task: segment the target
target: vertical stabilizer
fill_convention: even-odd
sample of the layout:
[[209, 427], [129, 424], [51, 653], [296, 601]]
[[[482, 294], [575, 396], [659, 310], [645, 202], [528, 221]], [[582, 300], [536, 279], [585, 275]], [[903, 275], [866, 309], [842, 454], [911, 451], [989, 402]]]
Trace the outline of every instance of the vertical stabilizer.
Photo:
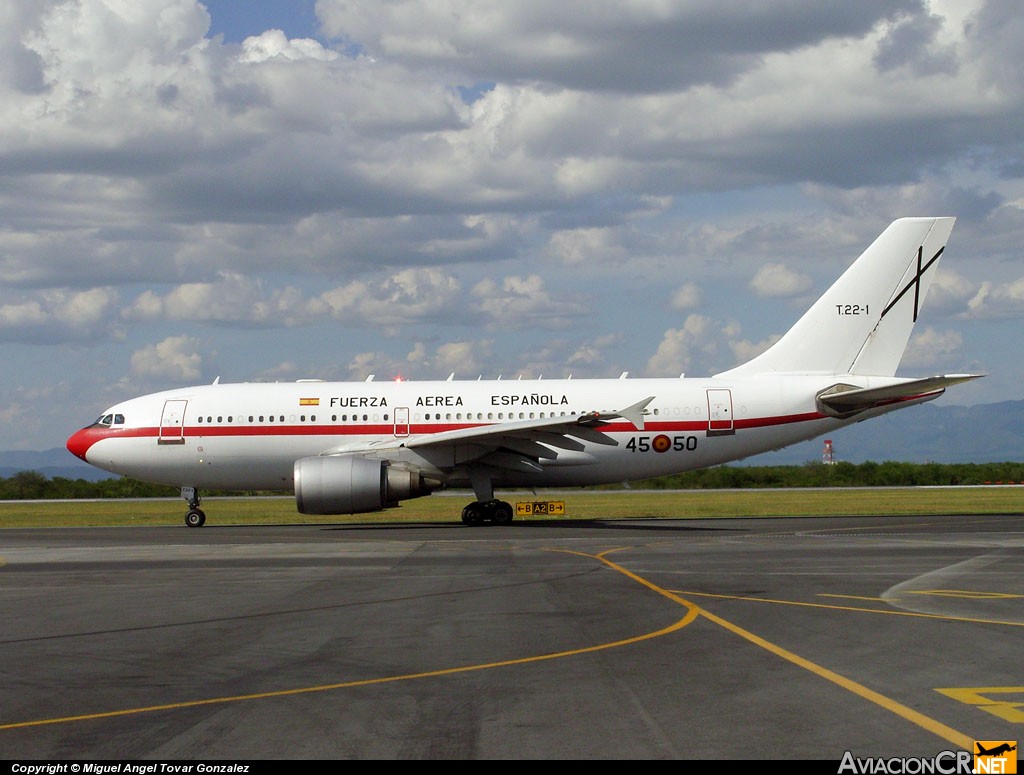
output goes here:
[[953, 217], [916, 217], [896, 220], [883, 232], [775, 345], [751, 361], [715, 376], [728, 377], [761, 373], [810, 374], [846, 374], [894, 376], [955, 221]]

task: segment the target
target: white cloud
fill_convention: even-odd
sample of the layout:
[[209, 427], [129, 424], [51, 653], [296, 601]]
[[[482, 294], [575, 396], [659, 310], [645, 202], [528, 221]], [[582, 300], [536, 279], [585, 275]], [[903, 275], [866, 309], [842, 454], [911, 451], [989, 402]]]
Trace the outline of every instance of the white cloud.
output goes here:
[[196, 339], [186, 336], [175, 336], [167, 338], [156, 344], [146, 346], [131, 355], [131, 374], [145, 380], [195, 380], [202, 374], [203, 358], [198, 351], [200, 345]]
[[445, 343], [439, 346], [432, 362], [428, 364], [439, 377], [445, 372], [468, 377], [474, 374], [480, 374], [484, 368], [490, 354], [487, 347], [488, 342], [477, 342], [462, 341]]
[[99, 287], [83, 291], [56, 289], [40, 292], [25, 301], [0, 305], [0, 335], [9, 338], [22, 337], [42, 342], [54, 343], [85, 340], [99, 336], [117, 336], [118, 332], [110, 317], [111, 311], [116, 308], [119, 297], [114, 289], [107, 287]]
[[729, 341], [728, 346], [733, 355], [732, 363], [720, 364], [721, 370], [743, 363], [750, 360], [764, 352], [772, 345], [780, 339], [782, 335], [778, 334], [757, 342], [744, 339], [737, 339]]
[[699, 286], [692, 282], [688, 282], [677, 288], [673, 294], [671, 300], [671, 305], [673, 309], [680, 310], [686, 310], [701, 306], [702, 300], [702, 293]]
[[316, 40], [308, 39], [288, 39], [280, 29], [268, 30], [257, 36], [250, 36], [243, 41], [239, 61], [247, 64], [263, 62], [278, 57], [291, 61], [310, 59], [322, 61], [331, 61], [338, 57], [337, 52], [326, 49]]
[[621, 262], [627, 258], [626, 252], [622, 246], [615, 243], [617, 235], [615, 229], [604, 227], [602, 228], [584, 228], [560, 231], [552, 234], [546, 249], [547, 253], [569, 265], [579, 265], [592, 266], [597, 263]]
[[808, 275], [790, 269], [782, 263], [772, 263], [761, 266], [749, 283], [751, 288], [759, 297], [789, 297], [798, 295], [810, 289], [814, 283]]
[[51, 318], [44, 310], [41, 303], [37, 300], [32, 300], [16, 304], [6, 304], [0, 307], [0, 327], [18, 328], [41, 325]]
[[941, 265], [940, 269], [935, 275], [928, 290], [924, 307], [926, 314], [930, 317], [950, 316], [967, 310], [970, 300], [976, 296], [980, 289], [979, 284], [970, 280], [958, 271], [947, 265]]
[[655, 354], [647, 361], [646, 370], [648, 376], [675, 376], [692, 370], [699, 365], [704, 367], [716, 357], [723, 342], [721, 337], [729, 332], [729, 327], [707, 316], [698, 314], [689, 314], [685, 320], [682, 328], [666, 330]]
[[359, 281], [324, 292], [315, 300], [314, 309], [324, 304], [331, 318], [350, 322], [391, 327], [410, 322], [444, 319], [459, 312], [460, 284], [456, 278], [444, 272], [432, 269], [407, 269], [399, 272], [382, 281], [370, 282]]
[[989, 282], [982, 283], [975, 294], [968, 303], [968, 317], [976, 319], [1016, 319], [1024, 317], [1024, 278], [1004, 284], [996, 285]]
[[545, 328], [550, 327], [559, 328], [568, 325], [571, 319], [583, 313], [582, 305], [569, 296], [554, 296], [546, 289], [543, 279], [538, 275], [524, 276], [507, 276], [499, 283], [491, 279], [482, 280], [473, 287], [471, 293], [480, 316], [486, 319], [491, 327], [499, 327], [505, 329], [528, 326]]
[[957, 331], [940, 331], [932, 327], [927, 327], [922, 330], [916, 331], [911, 338], [904, 356], [900, 364], [901, 371], [907, 369], [934, 367], [947, 370], [959, 361], [963, 346], [963, 335]]
[[294, 325], [296, 315], [302, 316], [302, 302], [293, 289], [287, 288], [265, 292], [260, 280], [234, 273], [222, 272], [217, 282], [186, 283], [175, 288], [162, 297], [151, 291], [144, 291], [124, 313], [125, 319], [134, 321], [179, 320], [234, 323], [249, 325]]
[[347, 378], [361, 380], [374, 373], [376, 379], [391, 379], [397, 377], [418, 381], [433, 380], [443, 380], [453, 373], [457, 379], [470, 379], [493, 369], [491, 340], [446, 342], [438, 345], [432, 350], [422, 342], [416, 342], [412, 350], [407, 353], [404, 358], [391, 356], [382, 352], [363, 352], [356, 355], [347, 365]]
[[[648, 367], [659, 373], [704, 373], [764, 348], [771, 339], [747, 281], [762, 266], [754, 293], [795, 296], [828, 284], [895, 216], [939, 213], [961, 218], [924, 312], [971, 325], [1024, 316], [1017, 271], [1024, 216], [1024, 180], [1019, 128], [1024, 120], [1024, 72], [1016, 63], [1024, 29], [1015, 3], [889, 0], [837, 5], [805, 0], [782, 4], [624, 3], [578, 8], [528, 0], [410, 0], [400, 3], [317, 2], [320, 40], [290, 39], [273, 27], [235, 45], [210, 36], [210, 14], [195, 0], [11, 0], [0, 6], [0, 286], [0, 340], [20, 346], [19, 378], [44, 383], [52, 356], [34, 344], [72, 343], [82, 363], [104, 363], [92, 392], [102, 397], [144, 343], [189, 336], [245, 375], [322, 368], [356, 376], [367, 363], [388, 370], [541, 372], [637, 370], [638, 354], [662, 343]], [[724, 323], [701, 339], [685, 327], [666, 335], [663, 301], [682, 311], [709, 310], [709, 290], [730, 281], [747, 325], [743, 340]], [[295, 326], [359, 325], [360, 337], [335, 340], [332, 352], [296, 352]], [[629, 339], [599, 341], [597, 334], [628, 313]], [[1017, 370], [978, 386], [993, 394], [1017, 390]], [[211, 355], [171, 368], [175, 380], [202, 370]]]

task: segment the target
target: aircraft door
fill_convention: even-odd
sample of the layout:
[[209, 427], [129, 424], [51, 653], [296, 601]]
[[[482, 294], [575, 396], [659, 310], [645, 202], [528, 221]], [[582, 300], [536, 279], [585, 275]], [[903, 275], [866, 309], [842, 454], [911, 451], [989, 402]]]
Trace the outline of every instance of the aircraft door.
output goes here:
[[167, 400], [164, 405], [161, 417], [158, 439], [158, 444], [184, 444], [184, 417], [187, 400]]
[[410, 413], [408, 407], [396, 407], [394, 411], [394, 437], [407, 437], [410, 433]]
[[733, 409], [730, 389], [707, 389], [707, 395], [709, 414], [709, 421], [707, 435], [712, 436], [733, 435], [735, 431], [733, 419]]

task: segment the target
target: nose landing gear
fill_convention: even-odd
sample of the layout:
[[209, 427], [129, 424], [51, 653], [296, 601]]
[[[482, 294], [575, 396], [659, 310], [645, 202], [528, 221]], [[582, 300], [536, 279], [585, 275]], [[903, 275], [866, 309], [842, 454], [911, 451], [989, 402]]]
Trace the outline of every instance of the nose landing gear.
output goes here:
[[201, 527], [205, 524], [206, 516], [204, 512], [199, 506], [201, 502], [198, 490], [193, 487], [187, 487], [183, 486], [181, 489], [181, 495], [188, 503], [188, 510], [185, 516], [185, 524], [190, 528], [196, 528]]

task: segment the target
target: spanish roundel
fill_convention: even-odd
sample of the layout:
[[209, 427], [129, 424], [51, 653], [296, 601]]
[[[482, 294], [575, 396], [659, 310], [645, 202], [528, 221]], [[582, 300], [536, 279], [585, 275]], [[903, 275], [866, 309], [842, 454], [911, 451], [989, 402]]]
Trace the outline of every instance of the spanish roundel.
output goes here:
[[669, 437], [665, 435], [657, 435], [652, 441], [652, 447], [656, 452], [663, 453], [670, 449], [671, 445], [671, 441]]

